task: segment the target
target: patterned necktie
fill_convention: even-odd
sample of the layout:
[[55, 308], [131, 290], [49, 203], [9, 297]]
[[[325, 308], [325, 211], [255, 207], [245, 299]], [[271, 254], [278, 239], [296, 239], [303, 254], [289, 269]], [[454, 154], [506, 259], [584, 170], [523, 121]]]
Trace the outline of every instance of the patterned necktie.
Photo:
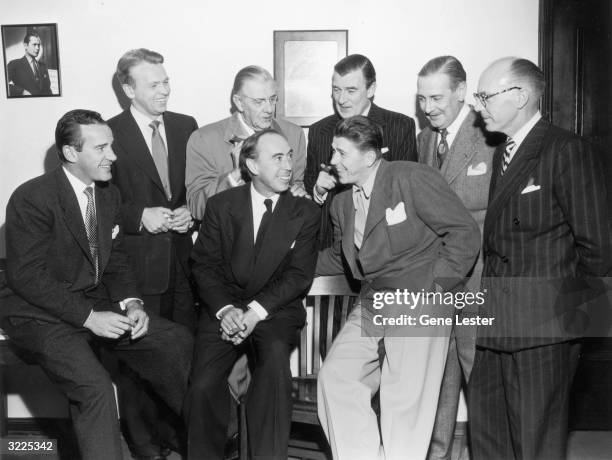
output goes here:
[[367, 216], [366, 201], [365, 193], [362, 187], [354, 191], [355, 217], [354, 228], [354, 242], [357, 248], [360, 249], [363, 241], [364, 234]]
[[516, 145], [515, 141], [512, 138], [508, 137], [505, 146], [501, 171], [501, 173], [502, 177], [505, 173], [507, 169], [511, 159], [511, 155]]
[[447, 137], [448, 133], [446, 128], [442, 128], [444, 129], [439, 130], [440, 137], [440, 141], [437, 147], [437, 159], [438, 167], [440, 170], [448, 153], [449, 147], [447, 141]]
[[166, 195], [167, 199], [171, 201], [172, 195], [169, 182], [168, 165], [168, 154], [162, 137], [159, 131], [159, 126], [161, 122], [158, 120], [154, 120], [149, 125], [153, 131], [151, 140], [152, 156], [159, 175]]
[[258, 231], [255, 243], [255, 256], [257, 257], [263, 241], [263, 238], [269, 226], [272, 216], [272, 205], [273, 203], [271, 199], [265, 199], [264, 202], [266, 209], [262, 217]]
[[85, 217], [85, 226], [90, 250], [95, 268], [95, 280], [97, 285], [99, 278], [99, 246], [97, 226], [97, 221], [93, 195], [93, 187], [89, 186], [85, 188], [84, 192], [87, 197], [87, 203]]

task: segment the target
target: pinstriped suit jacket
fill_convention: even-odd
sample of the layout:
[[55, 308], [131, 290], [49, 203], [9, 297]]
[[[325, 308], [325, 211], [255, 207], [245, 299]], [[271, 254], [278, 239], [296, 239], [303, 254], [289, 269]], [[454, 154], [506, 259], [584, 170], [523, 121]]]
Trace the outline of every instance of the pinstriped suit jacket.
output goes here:
[[478, 345], [505, 351], [515, 351], [536, 346], [561, 342], [583, 334], [576, 319], [587, 288], [584, 278], [605, 276], [611, 271], [612, 227], [606, 201], [606, 184], [600, 160], [592, 147], [582, 138], [540, 120], [523, 141], [503, 177], [500, 176], [503, 146], [495, 152], [488, 208], [484, 229], [484, 256], [483, 288], [489, 290], [485, 309], [495, 318], [494, 327], [480, 327]]
[[[384, 158], [389, 161], [405, 160], [410, 161], [417, 161], [417, 154], [415, 132], [415, 124], [413, 119], [403, 114], [383, 109], [372, 103], [367, 117], [379, 124], [383, 129], [383, 145], [389, 149]], [[307, 191], [312, 194], [313, 188], [317, 179], [321, 163], [329, 163], [331, 158], [333, 134], [336, 125], [342, 118], [334, 113], [309, 127], [308, 137], [306, 171], [304, 177], [304, 184]], [[333, 232], [329, 214], [330, 204], [337, 191], [333, 191], [328, 194], [326, 202], [322, 208], [321, 230], [319, 235], [320, 247], [323, 248], [331, 246], [333, 239]]]

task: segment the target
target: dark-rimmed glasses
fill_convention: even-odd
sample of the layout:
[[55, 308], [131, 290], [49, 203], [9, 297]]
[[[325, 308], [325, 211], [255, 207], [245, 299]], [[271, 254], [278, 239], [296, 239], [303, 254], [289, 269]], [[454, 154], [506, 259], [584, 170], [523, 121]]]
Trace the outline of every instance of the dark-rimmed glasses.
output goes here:
[[515, 89], [519, 90], [523, 88], [514, 86], [497, 92], [492, 94], [487, 94], [483, 92], [477, 93], [479, 92], [473, 93], [473, 97], [480, 102], [480, 104], [484, 107], [486, 107], [487, 103], [487, 101], [493, 97], [507, 92]]
[[259, 107], [263, 106], [266, 102], [269, 102], [273, 107], [278, 101], [278, 96], [276, 95], [271, 96], [268, 98], [253, 98], [249, 96], [243, 94], [242, 96], [247, 98], [254, 102], [255, 105]]

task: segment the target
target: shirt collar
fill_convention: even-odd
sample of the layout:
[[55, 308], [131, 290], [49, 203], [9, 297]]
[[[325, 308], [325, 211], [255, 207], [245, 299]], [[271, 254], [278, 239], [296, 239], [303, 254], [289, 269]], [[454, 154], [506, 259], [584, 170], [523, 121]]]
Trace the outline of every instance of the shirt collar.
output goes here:
[[364, 197], [369, 200], [371, 196], [374, 185], [376, 175], [382, 161], [379, 159], [368, 177], [363, 185], [364, 186], [353, 185], [353, 191], [356, 192], [360, 190], [363, 190]]
[[459, 130], [463, 122], [469, 113], [470, 109], [467, 104], [464, 104], [454, 121], [446, 128], [448, 134], [456, 134]]
[[368, 101], [368, 105], [367, 106], [361, 114], [363, 116], [367, 117], [369, 114], [370, 108], [371, 110], [372, 103], [369, 99]]
[[76, 195], [78, 196], [83, 193], [86, 188], [91, 186], [95, 189], [94, 181], [89, 184], [85, 183], [73, 174], [63, 165], [62, 168], [67, 177], [68, 180]]
[[269, 197], [267, 197], [259, 193], [255, 188], [253, 183], [251, 181], [251, 196], [253, 205], [256, 205], [261, 208], [265, 207], [264, 201], [267, 199], [271, 199], [273, 204], [272, 205], [272, 209], [274, 209], [278, 200], [280, 195], [276, 193]]
[[255, 130], [247, 124], [243, 117], [242, 113], [239, 112], [238, 115], [238, 119], [240, 122], [244, 130], [248, 135], [249, 136], [253, 135], [255, 132]]
[[145, 131], [145, 129], [151, 129], [149, 125], [152, 121], [157, 120], [161, 123], [159, 129], [164, 126], [163, 120], [163, 116], [161, 115], [153, 119], [143, 113], [136, 108], [132, 104], [130, 107], [130, 111], [136, 122], [142, 131]]
[[530, 120], [521, 127], [515, 134], [512, 138], [516, 145], [513, 150], [516, 151], [529, 133], [535, 125], [542, 117], [540, 111], [537, 111]]

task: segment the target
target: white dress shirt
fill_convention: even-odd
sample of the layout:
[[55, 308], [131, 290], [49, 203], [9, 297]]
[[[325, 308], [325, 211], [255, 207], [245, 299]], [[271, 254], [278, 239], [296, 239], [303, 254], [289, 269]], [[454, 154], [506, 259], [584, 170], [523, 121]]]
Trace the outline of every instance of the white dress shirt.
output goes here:
[[509, 159], [508, 164], [511, 162], [515, 154], [526, 137], [535, 125], [542, 117], [540, 111], [537, 111], [532, 118], [519, 129], [511, 139], [515, 142], [515, 146], [511, 150]]
[[142, 133], [150, 154], [152, 154], [152, 138], [153, 130], [150, 126], [150, 123], [155, 120], [160, 122], [158, 130], [162, 138], [167, 151], [168, 147], [165, 126], [162, 115], [160, 115], [154, 119], [152, 119], [138, 110], [132, 104], [130, 107], [130, 111]]

